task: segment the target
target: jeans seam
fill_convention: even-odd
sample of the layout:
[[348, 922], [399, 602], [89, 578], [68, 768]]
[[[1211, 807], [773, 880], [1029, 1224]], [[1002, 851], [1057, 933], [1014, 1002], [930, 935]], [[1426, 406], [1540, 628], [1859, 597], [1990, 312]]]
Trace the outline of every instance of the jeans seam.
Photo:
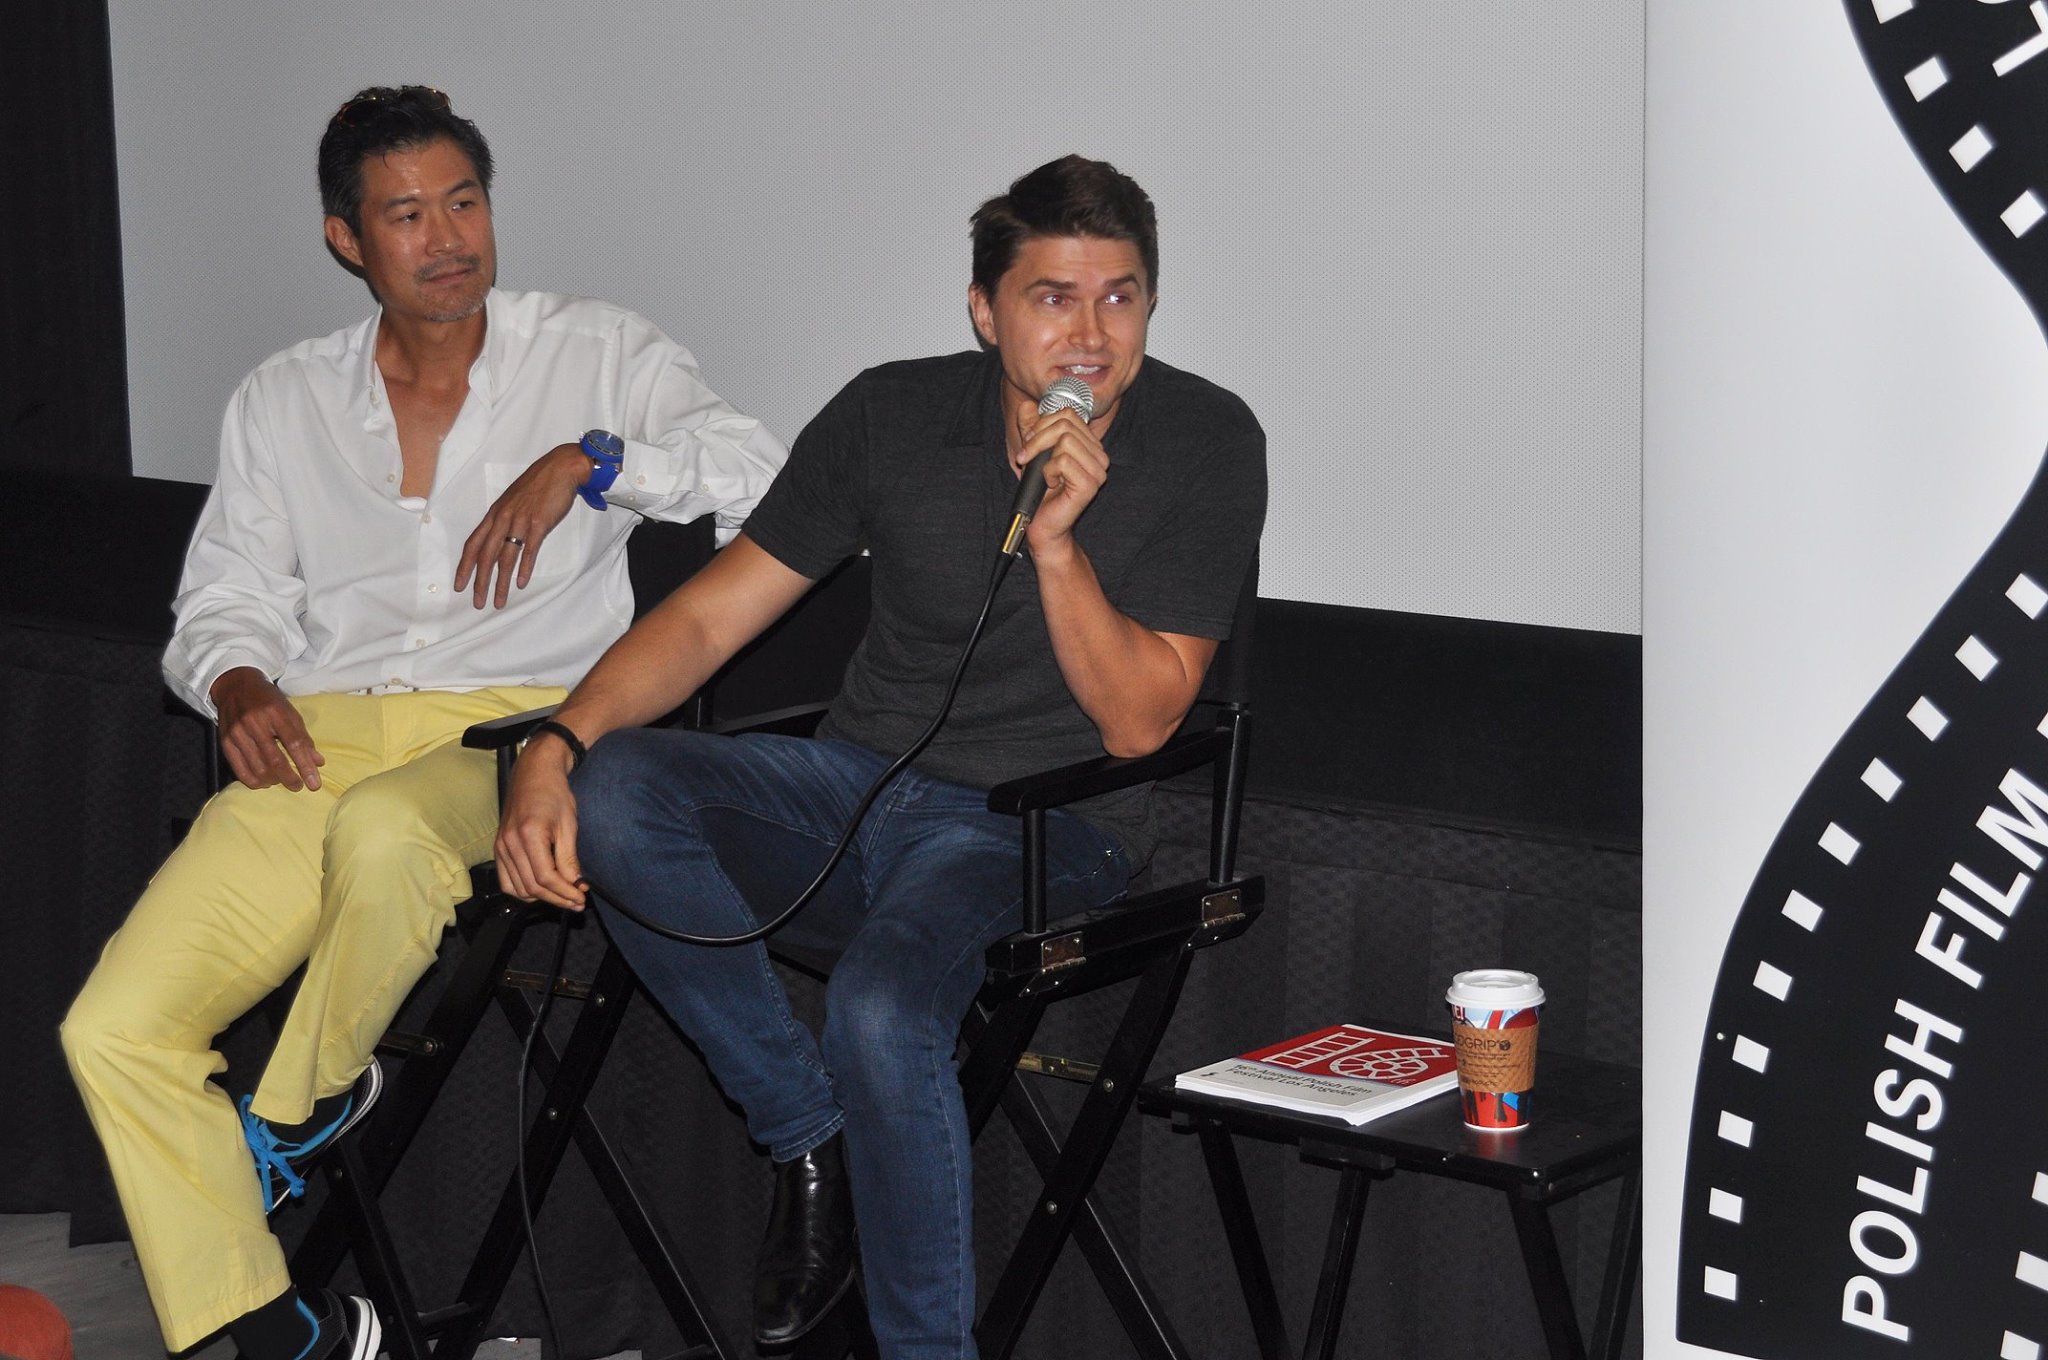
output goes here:
[[[821, 1057], [815, 1062], [805, 1050], [803, 1040], [810, 1037], [809, 1030], [795, 1015], [790, 1005], [786, 986], [775, 972], [765, 944], [756, 951], [756, 965], [776, 1001], [776, 1008], [785, 1039], [790, 1041], [799, 1063], [827, 1082], [829, 1089], [830, 1075]], [[725, 799], [708, 799], [688, 806], [688, 815], [699, 818], [706, 810], [718, 810], [752, 818], [792, 834], [817, 842], [822, 841], [811, 829], [791, 825], [778, 816], [764, 816], [758, 810], [742, 807]], [[716, 854], [708, 855], [708, 863], [733, 901], [741, 903], [748, 916], [754, 915], [751, 905], [733, 881]], [[748, 928], [756, 928], [759, 923], [757, 918]], [[843, 1111], [836, 1116], [843, 1122]]]
[[[957, 1076], [952, 1063], [945, 1055], [935, 1052], [930, 1055], [927, 1071], [928, 1088], [941, 1100], [960, 1099]], [[971, 1255], [972, 1246], [968, 1239], [968, 1226], [962, 1219], [962, 1198], [957, 1194], [951, 1197], [952, 1213], [950, 1244], [957, 1262], [963, 1252]], [[972, 1270], [958, 1271], [949, 1266], [947, 1271], [957, 1279], [952, 1301], [952, 1319], [959, 1319], [964, 1312], [970, 1329], [972, 1324], [972, 1299], [963, 1300], [973, 1276]], [[963, 1179], [957, 1151], [951, 1139], [946, 1139], [949, 1183], [958, 1185]], [[945, 1090], [949, 1079], [955, 1090]]]
[[[766, 983], [769, 994], [773, 996], [784, 1038], [791, 1042], [798, 1062], [829, 1083], [829, 1073], [821, 1060], [814, 1063], [805, 1051], [802, 1040], [810, 1034], [790, 1006], [786, 986], [775, 972], [767, 947], [763, 944], [754, 949], [757, 970]], [[732, 881], [716, 854], [708, 856], [709, 866], [733, 901], [738, 902], [749, 917], [754, 914], [745, 896]], [[742, 811], [728, 804], [713, 803], [704, 806], [721, 807], [728, 811]], [[749, 947], [745, 946], [690, 946], [696, 948]], [[799, 830], [783, 826], [784, 830]], [[756, 920], [748, 928], [758, 925]]]

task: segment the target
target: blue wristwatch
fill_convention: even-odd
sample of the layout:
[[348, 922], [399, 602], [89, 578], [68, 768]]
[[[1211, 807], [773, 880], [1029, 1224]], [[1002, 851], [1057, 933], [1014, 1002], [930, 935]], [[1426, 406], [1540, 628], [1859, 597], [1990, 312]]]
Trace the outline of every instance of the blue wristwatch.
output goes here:
[[593, 429], [582, 435], [579, 448], [592, 462], [590, 477], [577, 489], [581, 498], [593, 508], [602, 511], [608, 508], [602, 495], [615, 481], [622, 467], [624, 450], [623, 441], [618, 435], [602, 430]]

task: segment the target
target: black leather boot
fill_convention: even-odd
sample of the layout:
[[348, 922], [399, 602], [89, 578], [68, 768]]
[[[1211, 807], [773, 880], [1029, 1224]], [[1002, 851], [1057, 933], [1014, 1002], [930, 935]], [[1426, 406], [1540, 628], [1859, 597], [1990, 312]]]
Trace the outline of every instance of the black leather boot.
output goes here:
[[801, 1157], [775, 1166], [775, 1189], [768, 1227], [757, 1261], [754, 1292], [754, 1328], [756, 1345], [770, 1350], [791, 1345], [825, 1317], [853, 1280], [856, 1258], [851, 1192], [843, 1152], [843, 1135], [838, 1135]]

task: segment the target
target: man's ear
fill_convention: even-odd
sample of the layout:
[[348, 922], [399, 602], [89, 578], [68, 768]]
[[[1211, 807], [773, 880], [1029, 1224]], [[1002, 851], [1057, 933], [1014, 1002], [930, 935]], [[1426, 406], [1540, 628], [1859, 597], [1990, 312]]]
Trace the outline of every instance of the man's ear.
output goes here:
[[344, 219], [338, 216], [328, 215], [324, 220], [324, 235], [329, 248], [341, 261], [359, 271], [363, 268], [361, 250], [355, 234]]
[[970, 285], [968, 292], [970, 316], [977, 333], [985, 344], [992, 348], [996, 347], [991, 301], [982, 286], [977, 283]]

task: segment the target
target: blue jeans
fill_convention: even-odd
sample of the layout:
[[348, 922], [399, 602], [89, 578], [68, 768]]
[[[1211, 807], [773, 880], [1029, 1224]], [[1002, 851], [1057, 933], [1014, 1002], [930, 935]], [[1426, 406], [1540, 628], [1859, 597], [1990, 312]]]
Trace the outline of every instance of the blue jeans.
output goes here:
[[[764, 946], [708, 947], [673, 943], [627, 920], [603, 901], [607, 895], [674, 929], [704, 935], [741, 933], [781, 909], [811, 880], [887, 757], [848, 743], [759, 735], [730, 738], [691, 732], [631, 729], [605, 737], [575, 774], [581, 866], [600, 893], [598, 911], [645, 986], [699, 1048], [722, 1089], [744, 1109], [750, 1134], [780, 1162], [802, 1155], [844, 1129], [872, 1323], [887, 1360], [956, 1360], [976, 1354], [971, 1333], [975, 1302], [969, 1133], [954, 1061], [959, 1028], [983, 979], [986, 946], [1022, 924], [1019, 820], [987, 811], [986, 794], [907, 770], [880, 796], [830, 880], [778, 938], [794, 944], [842, 951], [827, 988], [823, 1035], [815, 1037], [794, 1016]], [[1123, 892], [1129, 872], [1119, 843], [1078, 818], [1058, 811], [1048, 817], [1047, 903], [1056, 914], [1100, 905]]]

